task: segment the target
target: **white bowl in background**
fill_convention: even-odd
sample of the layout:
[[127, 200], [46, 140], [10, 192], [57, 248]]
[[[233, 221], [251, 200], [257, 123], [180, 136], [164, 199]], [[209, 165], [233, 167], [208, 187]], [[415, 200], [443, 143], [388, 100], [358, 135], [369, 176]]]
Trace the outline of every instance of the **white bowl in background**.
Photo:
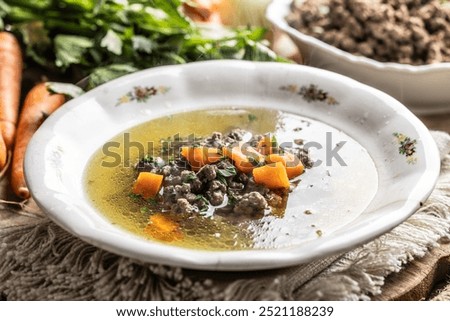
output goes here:
[[397, 63], [388, 63], [380, 62], [364, 57], [351, 54], [326, 43], [314, 37], [305, 34], [289, 26], [285, 18], [291, 11], [292, 0], [274, 0], [268, 7], [266, 11], [266, 17], [274, 27], [289, 35], [301, 52], [305, 64], [339, 73], [350, 77], [384, 91], [397, 99], [417, 114], [427, 114], [450, 112], [450, 63], [441, 63], [417, 66]]

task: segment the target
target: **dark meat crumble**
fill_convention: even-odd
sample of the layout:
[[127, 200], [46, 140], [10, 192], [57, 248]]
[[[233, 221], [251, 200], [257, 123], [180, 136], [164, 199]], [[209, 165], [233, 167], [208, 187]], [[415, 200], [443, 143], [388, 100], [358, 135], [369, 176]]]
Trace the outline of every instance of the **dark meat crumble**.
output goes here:
[[439, 0], [307, 0], [303, 1], [293, 1], [291, 14], [286, 19], [293, 28], [312, 36], [338, 48], [353, 54], [367, 57], [382, 62], [395, 62], [416, 65], [430, 64], [450, 61], [450, 2]]
[[[190, 215], [199, 214], [208, 216], [217, 215], [232, 217], [238, 217], [257, 218], [270, 213], [283, 214], [290, 186], [289, 180], [303, 173], [305, 167], [309, 168], [311, 164], [306, 151], [300, 147], [286, 149], [277, 145], [276, 140], [273, 134], [253, 135], [241, 129], [235, 129], [228, 133], [213, 132], [209, 137], [188, 142], [182, 139], [172, 140], [170, 148], [174, 151], [174, 155], [158, 157], [144, 157], [135, 166], [137, 182], [141, 173], [152, 173], [162, 179], [161, 186], [152, 199], [153, 208], [155, 212], [170, 212]], [[266, 177], [265, 170], [272, 171], [279, 170], [286, 178]], [[143, 195], [135, 185], [133, 192]], [[262, 174], [258, 176], [258, 169]]]

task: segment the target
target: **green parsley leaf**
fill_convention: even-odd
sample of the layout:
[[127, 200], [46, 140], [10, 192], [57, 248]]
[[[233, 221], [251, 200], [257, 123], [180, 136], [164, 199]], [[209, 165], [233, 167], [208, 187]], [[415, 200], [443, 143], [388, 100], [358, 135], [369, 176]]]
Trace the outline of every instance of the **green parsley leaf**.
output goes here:
[[[124, 74], [141, 69], [170, 64], [175, 64], [214, 59], [238, 59], [280, 61], [285, 61], [267, 48], [264, 36], [266, 30], [262, 28], [245, 28], [229, 29], [222, 33], [207, 31], [184, 16], [181, 6], [184, 0], [34, 0], [0, 0], [0, 29], [7, 22], [13, 32], [21, 35], [25, 51], [25, 63], [36, 62], [56, 76], [63, 76], [70, 82], [74, 83], [89, 75], [89, 89]], [[73, 79], [67, 79], [68, 75], [73, 75]], [[70, 66], [70, 73], [66, 72]]]
[[233, 176], [235, 176], [237, 173], [236, 168], [233, 166], [231, 166], [224, 169], [217, 169], [216, 173], [218, 174], [216, 175], [226, 178]]
[[2, 18], [6, 16], [10, 11], [10, 7], [2, 0], [0, 0], [0, 30], [3, 30], [5, 26], [4, 27], [4, 22]]
[[117, 33], [110, 29], [109, 29], [106, 34], [104, 38], [101, 41], [100, 45], [116, 55], [121, 55], [122, 53], [122, 46], [123, 44], [121, 39], [118, 35]]
[[132, 42], [133, 49], [137, 51], [143, 52], [148, 54], [152, 53], [154, 46], [155, 46], [153, 42], [149, 39], [143, 36], [138, 35], [131, 38]]
[[10, 12], [10, 8], [9, 5], [2, 0], [0, 0], [0, 17], [4, 17], [5, 16]]
[[127, 197], [129, 197], [134, 200], [137, 201], [135, 200], [140, 200], [142, 199], [140, 195], [132, 193], [131, 193], [127, 195], [129, 196]]
[[83, 94], [84, 90], [77, 86], [69, 83], [53, 82], [47, 82], [46, 85], [47, 85], [47, 89], [52, 93], [62, 94], [66, 96], [71, 98], [75, 98]]
[[93, 40], [85, 37], [69, 35], [57, 35], [54, 40], [55, 51], [56, 57], [56, 65], [64, 69], [68, 67], [73, 64], [79, 64], [83, 62], [83, 55], [86, 53], [87, 49], [92, 48], [94, 44]]
[[249, 114], [248, 117], [249, 122], [253, 122], [257, 120], [258, 119], [256, 115], [252, 114]]
[[44, 22], [40, 20], [37, 20], [26, 23], [22, 23], [16, 26], [22, 36], [23, 41], [26, 46], [26, 55], [31, 56], [39, 64], [44, 66], [48, 63], [45, 56], [45, 53], [52, 44], [50, 39], [48, 36], [48, 31], [45, 29]]
[[131, 65], [123, 64], [116, 64], [104, 67], [95, 68], [89, 77], [87, 89], [91, 89], [101, 84], [129, 73], [137, 71], [138, 69]]
[[227, 182], [225, 177], [221, 176], [217, 176], [217, 178], [220, 182], [226, 186], [228, 186], [228, 182]]
[[60, 3], [64, 3], [65, 5], [71, 9], [73, 9], [83, 11], [88, 11], [86, 12], [93, 10], [97, 2], [101, 2], [103, 1], [85, 0], [59, 0]]
[[194, 173], [190, 173], [185, 179], [184, 182], [187, 183], [194, 181], [197, 177]]

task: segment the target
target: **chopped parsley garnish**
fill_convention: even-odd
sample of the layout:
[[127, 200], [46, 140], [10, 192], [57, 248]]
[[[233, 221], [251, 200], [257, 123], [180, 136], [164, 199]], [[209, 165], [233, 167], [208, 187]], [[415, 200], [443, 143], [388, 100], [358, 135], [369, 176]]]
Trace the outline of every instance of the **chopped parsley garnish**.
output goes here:
[[249, 122], [253, 122], [257, 120], [258, 119], [256, 115], [252, 114], [249, 114], [248, 117]]

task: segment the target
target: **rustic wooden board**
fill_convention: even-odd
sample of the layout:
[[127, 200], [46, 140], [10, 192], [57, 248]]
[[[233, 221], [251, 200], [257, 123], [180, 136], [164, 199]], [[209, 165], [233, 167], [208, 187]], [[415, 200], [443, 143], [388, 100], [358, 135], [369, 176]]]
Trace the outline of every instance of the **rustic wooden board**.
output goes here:
[[403, 270], [398, 273], [394, 273], [392, 276], [387, 278], [386, 283], [382, 290], [382, 294], [373, 298], [373, 300], [427, 300], [431, 294], [440, 283], [447, 281], [450, 270], [450, 243], [443, 244], [439, 247], [432, 250], [424, 257], [413, 261], [406, 266]]

